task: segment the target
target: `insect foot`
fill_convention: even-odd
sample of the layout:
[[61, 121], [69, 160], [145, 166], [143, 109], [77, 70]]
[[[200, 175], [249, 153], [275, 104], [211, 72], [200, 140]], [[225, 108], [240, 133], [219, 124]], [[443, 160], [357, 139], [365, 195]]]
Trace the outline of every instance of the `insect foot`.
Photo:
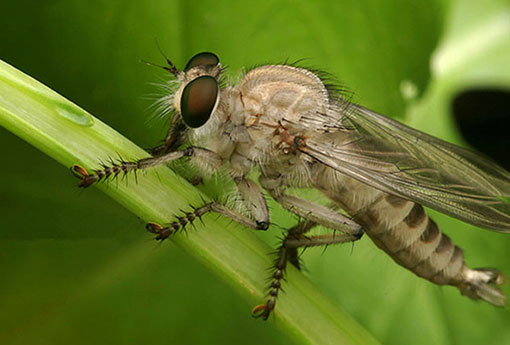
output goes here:
[[85, 188], [91, 185], [98, 180], [98, 176], [94, 174], [89, 174], [84, 168], [76, 164], [71, 167], [71, 171], [75, 177], [76, 177], [81, 180], [81, 181], [79, 185], [80, 188]]
[[287, 264], [289, 257], [289, 250], [286, 245], [284, 240], [284, 243], [280, 247], [277, 253], [277, 257], [274, 263], [274, 271], [270, 279], [271, 283], [269, 287], [268, 299], [265, 304], [257, 305], [252, 309], [251, 313], [254, 318], [261, 318], [266, 321], [275, 307], [277, 298], [280, 291], [282, 292], [281, 283], [284, 278], [284, 274]]
[[175, 218], [176, 220], [172, 222], [168, 225], [164, 227], [156, 223], [152, 222], [147, 223], [146, 230], [156, 235], [155, 240], [163, 241], [180, 230], [185, 230], [186, 225], [193, 225], [193, 222], [197, 219], [201, 219], [203, 215], [211, 210], [213, 203], [207, 203], [200, 207], [196, 207], [190, 212], [184, 212], [183, 216], [176, 216]]
[[261, 319], [266, 320], [268, 319], [271, 312], [274, 308], [275, 304], [274, 299], [270, 299], [266, 304], [257, 305], [252, 309], [251, 313], [254, 318], [263, 318]]
[[126, 176], [128, 172], [138, 170], [138, 163], [134, 162], [127, 162], [121, 159], [116, 162], [110, 159], [110, 166], [103, 163], [101, 165], [101, 169], [95, 170], [90, 174], [82, 167], [76, 164], [71, 167], [71, 171], [75, 177], [79, 178], [81, 181], [79, 185], [80, 188], [84, 188], [88, 187], [96, 182], [109, 180], [117, 178], [119, 174], [123, 173], [123, 176]]
[[179, 229], [178, 225], [176, 229], [172, 227], [164, 227], [156, 223], [150, 222], [146, 224], [146, 230], [156, 235], [155, 240], [163, 241], [173, 234], [174, 233]]
[[284, 277], [284, 269], [277, 268], [272, 277], [272, 281], [270, 287], [269, 294], [268, 292], [269, 297], [266, 303], [256, 306], [252, 309], [251, 313], [254, 318], [261, 318], [266, 321], [275, 307], [278, 294], [281, 289], [281, 282]]

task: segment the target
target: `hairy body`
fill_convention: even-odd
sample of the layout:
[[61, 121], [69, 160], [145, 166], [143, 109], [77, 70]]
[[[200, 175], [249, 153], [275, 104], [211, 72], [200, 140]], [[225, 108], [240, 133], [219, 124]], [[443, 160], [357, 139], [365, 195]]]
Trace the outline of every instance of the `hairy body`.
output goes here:
[[[254, 308], [253, 313], [266, 319], [275, 306], [287, 262], [298, 266], [297, 248], [356, 241], [365, 233], [400, 265], [435, 284], [456, 286], [464, 295], [500, 306], [505, 305], [507, 299], [497, 286], [502, 283], [503, 277], [496, 269], [470, 269], [465, 265], [463, 253], [425, 212], [423, 204], [471, 223], [504, 232], [510, 232], [510, 204], [502, 198], [510, 195], [510, 174], [494, 164], [468, 151], [424, 134], [349, 102], [333, 88], [327, 86], [318, 74], [307, 69], [286, 65], [269, 65], [257, 67], [245, 74], [238, 85], [218, 86], [222, 69], [216, 56], [211, 53], [201, 53], [193, 57], [182, 72], [169, 62], [169, 71], [176, 76], [180, 84], [175, 93], [165, 98], [176, 112], [165, 144], [153, 151], [154, 156], [137, 162], [124, 162], [89, 173], [77, 165], [73, 169], [82, 180], [81, 186], [87, 186], [99, 180], [187, 157], [206, 172], [214, 172], [221, 168], [226, 170], [237, 186], [248, 215], [238, 213], [216, 202], [206, 203], [166, 227], [150, 222], [146, 228], [162, 240], [184, 227], [187, 223], [209, 211], [218, 212], [256, 230], [266, 230], [270, 224], [270, 216], [262, 189], [288, 210], [304, 220], [288, 232], [279, 249], [275, 264], [267, 302]], [[316, 188], [332, 201], [336, 207], [327, 207], [287, 194], [287, 188]], [[307, 232], [317, 224], [342, 234], [307, 236]], [[258, 169], [260, 186], [246, 176], [254, 169]], [[183, 143], [190, 144], [186, 149], [178, 150]], [[339, 207], [349, 216], [337, 211]]]

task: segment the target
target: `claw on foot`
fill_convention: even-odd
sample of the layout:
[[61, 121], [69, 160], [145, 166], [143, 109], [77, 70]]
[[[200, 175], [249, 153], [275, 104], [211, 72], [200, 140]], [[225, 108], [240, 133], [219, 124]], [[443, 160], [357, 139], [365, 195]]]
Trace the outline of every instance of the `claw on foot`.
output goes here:
[[272, 310], [274, 309], [274, 305], [271, 305], [269, 301], [268, 303], [264, 304], [261, 304], [254, 307], [251, 312], [252, 317], [257, 318], [263, 318], [261, 319], [266, 320], [268, 319], [270, 315]]
[[80, 188], [84, 188], [88, 187], [97, 181], [98, 177], [94, 174], [89, 174], [84, 168], [76, 164], [71, 167], [71, 171], [75, 177], [76, 177], [81, 180], [80, 184], [79, 185]]
[[172, 228], [164, 227], [156, 223], [149, 222], [146, 226], [146, 230], [156, 235], [155, 240], [158, 240], [163, 241], [166, 239], [175, 232]]

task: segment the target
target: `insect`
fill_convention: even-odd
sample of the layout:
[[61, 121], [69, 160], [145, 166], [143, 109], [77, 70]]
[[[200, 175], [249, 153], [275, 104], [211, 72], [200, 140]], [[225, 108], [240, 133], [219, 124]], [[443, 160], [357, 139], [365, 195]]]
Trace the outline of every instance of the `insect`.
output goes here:
[[[284, 208], [298, 216], [301, 222], [287, 231], [278, 249], [266, 303], [256, 306], [252, 311], [253, 316], [267, 319], [275, 307], [286, 268], [289, 263], [299, 268], [298, 248], [356, 241], [365, 233], [396, 262], [419, 276], [439, 285], [450, 285], [459, 289], [462, 294], [476, 300], [480, 299], [497, 306], [506, 305], [506, 297], [498, 286], [503, 283], [504, 275], [495, 269], [472, 269], [466, 266], [463, 253], [424, 211], [426, 206], [475, 225], [500, 232], [510, 232], [510, 173], [488, 160], [472, 152], [423, 133], [349, 101], [334, 87], [328, 86], [319, 73], [292, 65], [264, 65], [248, 71], [237, 85], [226, 85], [222, 79], [223, 68], [216, 54], [205, 52], [193, 56], [181, 72], [167, 57], [168, 66], [163, 66], [179, 81], [175, 94], [166, 97], [175, 113], [164, 144], [152, 150], [152, 157], [130, 162], [123, 161], [89, 172], [76, 164], [71, 168], [83, 187], [124, 174], [150, 168], [186, 157], [205, 171], [227, 170], [235, 185], [247, 212], [243, 213], [233, 210], [218, 202], [206, 202], [166, 226], [148, 222], [146, 229], [155, 234], [157, 239], [164, 240], [197, 218], [209, 212], [216, 212], [255, 230], [267, 230], [270, 225], [270, 215], [263, 190]], [[316, 188], [332, 201], [331, 206], [326, 206], [292, 195], [288, 188]], [[318, 225], [331, 229], [331, 234], [309, 235], [309, 230]], [[254, 169], [259, 171], [259, 185], [246, 176]]]

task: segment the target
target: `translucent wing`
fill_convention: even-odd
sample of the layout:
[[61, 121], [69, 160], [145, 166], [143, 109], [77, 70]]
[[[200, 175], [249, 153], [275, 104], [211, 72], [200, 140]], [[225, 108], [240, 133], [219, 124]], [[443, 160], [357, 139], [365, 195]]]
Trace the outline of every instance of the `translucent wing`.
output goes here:
[[338, 171], [376, 188], [402, 197], [447, 214], [472, 224], [502, 232], [510, 232], [510, 173], [489, 160], [475, 153], [426, 134], [365, 108], [343, 101], [342, 105], [333, 106], [327, 113], [304, 120], [310, 128], [315, 128], [314, 135], [306, 139], [301, 151]]

